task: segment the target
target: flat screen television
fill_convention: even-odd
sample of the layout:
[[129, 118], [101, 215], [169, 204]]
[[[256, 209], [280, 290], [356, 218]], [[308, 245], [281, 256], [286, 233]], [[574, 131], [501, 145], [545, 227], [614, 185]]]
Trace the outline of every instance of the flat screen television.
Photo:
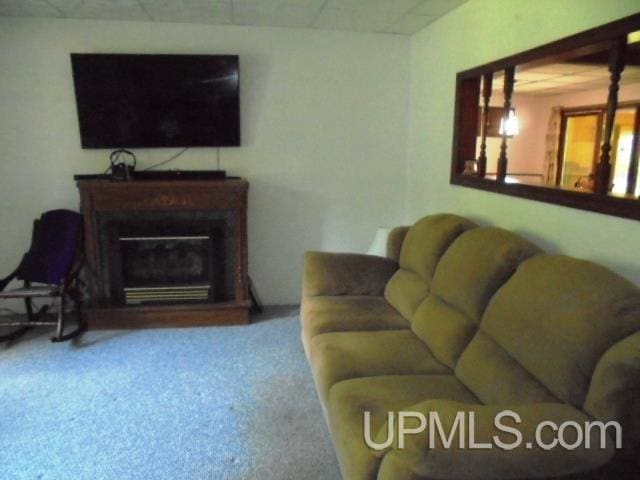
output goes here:
[[154, 55], [132, 54], [84, 54], [72, 53], [71, 59], [82, 148], [200, 147], [240, 146], [239, 79], [239, 60], [237, 55]]

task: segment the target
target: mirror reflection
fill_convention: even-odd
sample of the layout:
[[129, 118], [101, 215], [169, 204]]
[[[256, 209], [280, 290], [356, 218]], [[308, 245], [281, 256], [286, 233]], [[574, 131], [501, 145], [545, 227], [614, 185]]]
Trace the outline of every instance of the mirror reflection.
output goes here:
[[[607, 109], [611, 107], [610, 97], [612, 50], [617, 44], [611, 43], [581, 49], [581, 53], [571, 53], [516, 66], [511, 73], [508, 69], [482, 75], [480, 83], [476, 169], [479, 176], [509, 183], [519, 183], [581, 191], [586, 193], [595, 192], [604, 143], [608, 145], [610, 171], [606, 174], [608, 185], [601, 187], [605, 192], [618, 196], [640, 196], [640, 182], [636, 182], [638, 162], [638, 144], [640, 120], [640, 34], [629, 34], [624, 54], [624, 69], [616, 85], [618, 89], [612, 125], [607, 129]], [[500, 172], [504, 148], [508, 160]]]

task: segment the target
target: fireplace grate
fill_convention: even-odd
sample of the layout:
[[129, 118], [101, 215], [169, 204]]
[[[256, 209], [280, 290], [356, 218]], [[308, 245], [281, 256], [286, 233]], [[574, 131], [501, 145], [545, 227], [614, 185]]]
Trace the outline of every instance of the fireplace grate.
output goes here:
[[208, 301], [212, 298], [211, 235], [173, 235], [171, 236], [123, 236], [119, 237], [122, 262], [122, 291], [126, 305], [149, 303], [175, 303]]
[[193, 286], [152, 287], [130, 287], [124, 288], [125, 294], [125, 300], [128, 305], [147, 303], [169, 302], [173, 303], [177, 301], [204, 301], [208, 300], [209, 296], [210, 285], [195, 285]]

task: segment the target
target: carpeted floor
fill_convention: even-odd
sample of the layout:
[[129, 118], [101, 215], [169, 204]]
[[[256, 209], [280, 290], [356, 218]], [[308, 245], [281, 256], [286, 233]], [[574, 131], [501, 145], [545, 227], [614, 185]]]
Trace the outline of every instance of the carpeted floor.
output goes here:
[[0, 345], [0, 476], [3, 480], [24, 479], [60, 480], [141, 479], [219, 479], [308, 480], [340, 478], [336, 461], [299, 338], [299, 324], [297, 307], [271, 308], [249, 326], [90, 332], [74, 343], [52, 344], [48, 339], [51, 333], [39, 329], [8, 347]]

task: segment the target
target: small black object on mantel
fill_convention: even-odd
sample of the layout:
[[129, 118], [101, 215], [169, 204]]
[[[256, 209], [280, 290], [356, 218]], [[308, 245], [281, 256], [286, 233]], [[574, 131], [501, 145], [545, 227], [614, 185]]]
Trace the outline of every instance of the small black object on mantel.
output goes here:
[[[137, 160], [135, 154], [126, 149], [117, 149], [112, 152], [110, 156], [110, 175], [112, 180], [117, 181], [128, 181], [132, 180]], [[127, 157], [130, 159], [127, 161]]]

